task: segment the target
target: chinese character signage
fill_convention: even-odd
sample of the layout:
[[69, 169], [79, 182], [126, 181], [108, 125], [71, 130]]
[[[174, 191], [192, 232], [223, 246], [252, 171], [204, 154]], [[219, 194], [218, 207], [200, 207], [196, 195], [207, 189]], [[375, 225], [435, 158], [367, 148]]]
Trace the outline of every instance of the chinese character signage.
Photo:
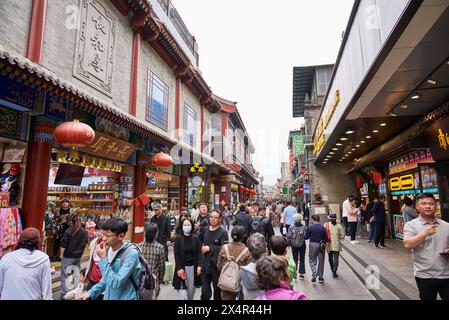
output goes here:
[[304, 136], [299, 133], [294, 133], [291, 138], [292, 140], [292, 145], [293, 155], [295, 158], [299, 155], [305, 154], [304, 153]]
[[205, 171], [204, 172], [204, 168], [201, 164], [197, 163], [193, 163], [195, 164], [190, 168], [190, 173], [204, 173]]
[[314, 156], [315, 156], [320, 152], [325, 142], [325, 138], [324, 133], [330, 121], [331, 121], [335, 111], [339, 104], [340, 100], [340, 92], [338, 89], [335, 93], [333, 100], [326, 115], [323, 114], [321, 117], [315, 132], [314, 139], [314, 152], [313, 150]]
[[433, 158], [433, 160], [438, 162], [443, 161], [449, 160], [449, 118], [439, 121], [431, 126], [425, 131], [425, 135], [426, 141], [431, 151]]
[[132, 155], [135, 150], [135, 146], [131, 144], [126, 142], [106, 135], [102, 133], [95, 131], [95, 139], [93, 143], [87, 147], [80, 149], [80, 151], [86, 152], [98, 156], [103, 157], [114, 160], [126, 162], [128, 158]]
[[398, 159], [389, 163], [389, 175], [395, 174], [418, 168], [418, 164], [429, 163], [433, 163], [434, 161], [430, 148], [425, 149], [414, 151], [409, 154], [405, 155]]
[[103, 1], [88, 0], [84, 0], [82, 6], [80, 6], [80, 27], [77, 34], [75, 59], [74, 68], [74, 76], [80, 80], [88, 84], [107, 95], [111, 97], [112, 91], [112, 73], [114, 61], [116, 19], [113, 12], [108, 11], [107, 7], [104, 6]]

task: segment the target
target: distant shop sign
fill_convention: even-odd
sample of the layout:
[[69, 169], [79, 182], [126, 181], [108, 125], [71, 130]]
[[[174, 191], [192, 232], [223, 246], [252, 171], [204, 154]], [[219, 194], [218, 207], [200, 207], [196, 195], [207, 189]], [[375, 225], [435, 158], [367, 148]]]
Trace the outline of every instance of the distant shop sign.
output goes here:
[[337, 107], [340, 101], [340, 92], [338, 89], [335, 93], [334, 98], [326, 115], [326, 116], [320, 118], [315, 134], [314, 144], [314, 148], [313, 153], [315, 157], [321, 150], [325, 143], [324, 131], [325, 131], [332, 118]]
[[425, 136], [427, 143], [429, 146], [435, 161], [444, 161], [449, 160], [449, 117], [437, 122], [428, 128], [425, 132]]

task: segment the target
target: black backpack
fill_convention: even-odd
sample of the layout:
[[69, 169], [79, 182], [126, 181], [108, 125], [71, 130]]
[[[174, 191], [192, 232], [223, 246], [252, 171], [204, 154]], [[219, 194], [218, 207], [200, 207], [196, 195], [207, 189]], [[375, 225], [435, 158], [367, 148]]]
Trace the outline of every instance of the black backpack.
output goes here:
[[264, 225], [262, 221], [263, 219], [263, 217], [259, 216], [257, 216], [253, 218], [253, 221], [250, 228], [250, 234], [259, 233], [263, 235], [264, 235]]
[[149, 266], [147, 262], [143, 256], [140, 249], [136, 245], [132, 244], [125, 248], [120, 255], [120, 262], [123, 266], [127, 254], [133, 250], [137, 250], [139, 257], [139, 261], [141, 265], [141, 273], [140, 277], [139, 286], [137, 284], [135, 280], [131, 274], [130, 276], [130, 280], [140, 299], [141, 300], [152, 300], [152, 295], [155, 288], [156, 280], [156, 275], [152, 274]]

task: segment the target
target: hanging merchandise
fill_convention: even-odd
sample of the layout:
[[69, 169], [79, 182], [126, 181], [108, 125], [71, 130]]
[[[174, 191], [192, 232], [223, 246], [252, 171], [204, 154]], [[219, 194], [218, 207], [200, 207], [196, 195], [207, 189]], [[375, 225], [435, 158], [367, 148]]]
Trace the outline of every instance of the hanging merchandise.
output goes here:
[[8, 252], [13, 250], [17, 244], [21, 233], [23, 229], [22, 224], [20, 213], [18, 208], [0, 208], [0, 257], [1, 257]]

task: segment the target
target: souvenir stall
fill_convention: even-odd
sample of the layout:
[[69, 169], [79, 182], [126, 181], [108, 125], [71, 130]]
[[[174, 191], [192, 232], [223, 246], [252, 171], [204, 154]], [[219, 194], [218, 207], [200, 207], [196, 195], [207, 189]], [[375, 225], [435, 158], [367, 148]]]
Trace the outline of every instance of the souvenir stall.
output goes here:
[[11, 139], [0, 136], [0, 227], [0, 258], [8, 252], [12, 251], [18, 241], [22, 228], [23, 222], [21, 216], [21, 208], [23, 193], [23, 188], [25, 180], [25, 176], [27, 144], [18, 140]]

